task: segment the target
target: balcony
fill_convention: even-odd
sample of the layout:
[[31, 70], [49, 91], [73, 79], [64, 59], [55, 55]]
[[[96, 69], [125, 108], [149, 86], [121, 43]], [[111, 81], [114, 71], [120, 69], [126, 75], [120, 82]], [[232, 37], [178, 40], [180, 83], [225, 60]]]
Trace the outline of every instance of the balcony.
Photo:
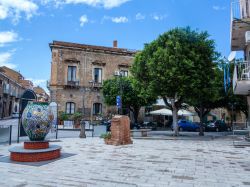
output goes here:
[[234, 51], [240, 51], [245, 49], [246, 40], [245, 39], [245, 35], [246, 31], [250, 31], [250, 0], [232, 0], [231, 3], [231, 50]]
[[73, 80], [75, 81], [67, 80], [65, 85], [63, 86], [66, 88], [80, 88], [79, 81], [80, 80]]
[[103, 85], [102, 82], [89, 81], [89, 86], [92, 88], [102, 88]]
[[234, 69], [233, 80], [233, 88], [234, 94], [241, 95], [248, 95], [250, 91], [250, 61], [245, 61], [240, 63], [239, 63], [235, 65]]

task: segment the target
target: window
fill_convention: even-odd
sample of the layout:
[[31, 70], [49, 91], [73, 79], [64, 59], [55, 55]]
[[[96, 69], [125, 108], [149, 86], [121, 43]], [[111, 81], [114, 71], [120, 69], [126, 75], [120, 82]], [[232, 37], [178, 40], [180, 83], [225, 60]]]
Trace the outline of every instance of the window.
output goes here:
[[121, 70], [120, 73], [120, 75], [124, 77], [128, 77], [128, 71], [126, 70]]
[[71, 102], [67, 102], [66, 105], [66, 112], [67, 114], [71, 114], [75, 113], [75, 103]]
[[76, 66], [68, 66], [68, 81], [76, 81]]
[[102, 83], [102, 69], [100, 68], [94, 68], [94, 82], [97, 83]]
[[102, 104], [100, 103], [94, 103], [93, 106], [93, 113], [94, 115], [99, 114], [103, 113], [102, 112]]

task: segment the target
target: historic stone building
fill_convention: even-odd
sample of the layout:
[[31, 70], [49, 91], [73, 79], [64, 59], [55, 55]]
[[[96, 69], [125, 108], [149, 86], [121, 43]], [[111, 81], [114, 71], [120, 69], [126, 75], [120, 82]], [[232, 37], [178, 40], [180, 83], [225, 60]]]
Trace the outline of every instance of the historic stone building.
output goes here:
[[34, 86], [33, 90], [35, 93], [37, 97], [37, 101], [42, 102], [48, 102], [49, 100], [49, 96], [43, 88], [39, 86], [35, 87]]
[[19, 73], [13, 70], [6, 67], [0, 67], [0, 118], [12, 117], [16, 117], [18, 116], [19, 108], [19, 104], [21, 96], [25, 89], [23, 85], [17, 80], [19, 80], [19, 76], [21, 77], [23, 76]]
[[113, 41], [113, 47], [108, 47], [88, 45], [57, 41], [53, 41], [50, 46], [52, 54], [51, 71], [51, 78], [48, 85], [50, 92], [51, 101], [57, 102], [59, 106], [58, 110], [70, 114], [78, 111], [83, 113], [86, 119], [92, 115], [95, 116], [105, 116], [113, 111], [112, 107], [107, 107], [104, 102], [101, 90], [102, 86], [104, 80], [111, 78], [116, 75], [129, 76], [129, 68], [131, 65], [136, 51], [120, 48], [117, 47], [117, 41]]

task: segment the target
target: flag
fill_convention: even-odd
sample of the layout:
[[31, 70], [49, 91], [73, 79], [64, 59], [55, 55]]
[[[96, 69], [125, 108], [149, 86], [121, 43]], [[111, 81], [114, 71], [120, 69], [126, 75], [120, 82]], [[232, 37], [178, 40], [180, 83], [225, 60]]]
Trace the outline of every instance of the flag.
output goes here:
[[228, 64], [227, 67], [228, 71], [227, 76], [227, 85], [229, 89], [231, 81], [230, 74], [230, 64]]
[[223, 67], [224, 73], [224, 89], [226, 93], [227, 91], [227, 76], [226, 65], [225, 63]]

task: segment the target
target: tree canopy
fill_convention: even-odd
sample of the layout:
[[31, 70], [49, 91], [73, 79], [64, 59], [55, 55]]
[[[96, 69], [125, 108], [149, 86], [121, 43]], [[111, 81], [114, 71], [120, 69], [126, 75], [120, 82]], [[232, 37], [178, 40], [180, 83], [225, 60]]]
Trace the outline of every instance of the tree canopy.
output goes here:
[[[199, 32], [188, 27], [186, 28], [176, 28], [164, 33], [149, 44], [145, 44], [144, 48], [141, 52], [137, 54], [132, 69], [132, 73], [133, 75], [145, 92], [160, 96], [162, 97], [166, 105], [170, 107], [173, 111], [173, 124], [175, 128], [175, 134], [178, 135], [177, 119], [177, 113], [184, 101], [191, 98], [196, 95], [210, 88], [210, 79], [213, 79], [214, 74], [213, 69], [216, 65], [212, 62], [217, 59], [218, 54], [215, 50], [215, 44], [214, 40], [209, 39], [209, 36], [207, 32]], [[172, 102], [170, 106], [168, 101], [170, 98]]]
[[137, 122], [137, 120], [140, 108], [143, 106], [149, 105], [155, 102], [155, 98], [149, 95], [145, 95], [142, 93], [140, 91], [136, 86], [136, 81], [131, 77], [115, 77], [115, 78], [104, 81], [103, 87], [102, 89], [104, 97], [105, 103], [109, 105], [116, 105], [116, 96], [121, 95], [122, 99], [122, 107], [128, 109], [133, 113], [135, 122]]

